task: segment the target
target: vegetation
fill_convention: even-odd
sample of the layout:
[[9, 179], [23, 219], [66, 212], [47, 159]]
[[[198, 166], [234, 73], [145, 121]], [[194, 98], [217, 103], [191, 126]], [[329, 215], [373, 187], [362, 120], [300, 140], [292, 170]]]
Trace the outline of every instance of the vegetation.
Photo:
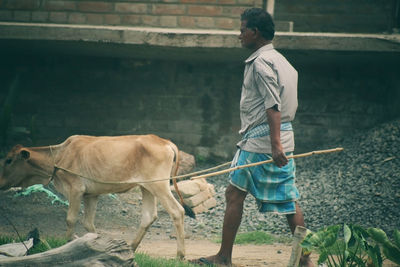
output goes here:
[[29, 255], [45, 252], [46, 251], [55, 248], [60, 247], [68, 242], [67, 241], [66, 239], [56, 238], [46, 238], [48, 239], [39, 240], [41, 241], [29, 250]]
[[[53, 248], [56, 248], [61, 246], [67, 243], [67, 239], [57, 238], [50, 238], [52, 237], [44, 239], [40, 239], [40, 242], [34, 245], [33, 247], [29, 249], [28, 254], [30, 255], [39, 253], [44, 252]], [[22, 242], [17, 238], [9, 236], [0, 236], [0, 245], [12, 243], [17, 243]]]
[[153, 258], [145, 254], [141, 253], [135, 253], [135, 262], [140, 266], [153, 267], [157, 267], [161, 266], [166, 267], [193, 267], [198, 266], [198, 265], [183, 261], [175, 259], [155, 258]]
[[[326, 263], [328, 267], [347, 267], [358, 266], [365, 267], [370, 266], [381, 267], [384, 260], [387, 259], [400, 265], [400, 231], [394, 231], [394, 243], [391, 242], [383, 230], [376, 228], [370, 228], [366, 229], [357, 225], [348, 225], [344, 224], [343, 227], [340, 225], [329, 226], [318, 231], [307, 235], [301, 245], [306, 252], [310, 252], [315, 249], [320, 255], [318, 260], [318, 264]], [[338, 238], [341, 233], [342, 238]]]
[[[276, 242], [281, 242], [282, 240], [275, 237], [265, 232], [261, 231], [252, 231], [254, 232], [240, 233], [237, 235], [235, 240], [235, 244], [254, 244], [258, 245], [263, 244], [272, 244]], [[216, 243], [221, 243], [221, 238], [215, 240]]]

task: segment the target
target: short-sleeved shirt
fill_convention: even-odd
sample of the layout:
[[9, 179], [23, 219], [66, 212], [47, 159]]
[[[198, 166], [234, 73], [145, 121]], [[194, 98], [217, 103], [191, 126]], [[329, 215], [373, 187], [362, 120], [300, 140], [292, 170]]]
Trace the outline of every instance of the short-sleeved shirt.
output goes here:
[[[294, 119], [298, 104], [297, 97], [297, 90], [298, 74], [294, 67], [289, 63], [285, 57], [275, 50], [271, 43], [260, 48], [245, 60], [245, 66], [240, 105], [241, 130], [238, 132], [243, 135], [249, 130], [260, 124], [267, 123], [266, 109], [274, 107], [281, 113], [281, 122], [290, 122]], [[263, 153], [272, 153], [271, 146], [270, 135], [257, 138], [245, 139], [236, 144], [239, 148], [250, 152]], [[294, 136], [293, 131], [281, 131], [281, 142], [284, 152], [290, 152], [294, 151]]]

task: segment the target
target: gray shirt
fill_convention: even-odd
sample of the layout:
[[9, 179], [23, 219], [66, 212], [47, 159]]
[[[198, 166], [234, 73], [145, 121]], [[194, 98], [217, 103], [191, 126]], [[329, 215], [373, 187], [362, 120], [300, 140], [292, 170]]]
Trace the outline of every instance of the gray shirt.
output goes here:
[[[272, 44], [268, 44], [255, 51], [249, 58], [245, 60], [245, 66], [240, 105], [241, 130], [238, 132], [243, 135], [250, 129], [262, 123], [267, 123], [266, 109], [274, 107], [281, 112], [281, 122], [289, 122], [294, 119], [298, 104], [297, 99], [297, 86], [298, 76], [297, 72], [289, 62], [278, 52], [274, 49]], [[250, 152], [265, 153], [271, 153], [271, 146], [270, 135], [262, 137], [249, 139], [241, 141], [237, 144], [239, 148]], [[294, 136], [293, 131], [281, 131], [281, 142], [284, 152], [290, 152], [294, 151]]]

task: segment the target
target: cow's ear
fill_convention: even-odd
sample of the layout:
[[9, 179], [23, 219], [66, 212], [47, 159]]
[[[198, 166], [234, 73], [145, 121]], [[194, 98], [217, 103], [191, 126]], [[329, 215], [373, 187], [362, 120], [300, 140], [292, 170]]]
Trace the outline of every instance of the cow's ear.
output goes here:
[[21, 150], [20, 153], [21, 157], [26, 160], [30, 158], [30, 152], [26, 150]]

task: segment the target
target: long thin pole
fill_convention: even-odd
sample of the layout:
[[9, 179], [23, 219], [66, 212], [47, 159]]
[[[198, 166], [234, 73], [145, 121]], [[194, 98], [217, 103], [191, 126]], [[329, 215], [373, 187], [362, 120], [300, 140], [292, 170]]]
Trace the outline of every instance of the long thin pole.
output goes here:
[[[234, 171], [240, 169], [247, 168], [264, 164], [271, 163], [273, 162], [273, 159], [270, 160], [262, 161], [245, 165], [238, 166], [234, 167], [224, 170], [211, 173], [203, 175], [197, 176], [192, 177], [191, 180], [205, 178], [222, 174]], [[314, 155], [329, 153], [343, 151], [343, 148], [333, 148], [335, 149], [322, 150], [309, 152], [301, 154], [293, 155], [286, 157], [289, 159], [293, 158], [293, 159], [297, 158], [306, 157]]]

